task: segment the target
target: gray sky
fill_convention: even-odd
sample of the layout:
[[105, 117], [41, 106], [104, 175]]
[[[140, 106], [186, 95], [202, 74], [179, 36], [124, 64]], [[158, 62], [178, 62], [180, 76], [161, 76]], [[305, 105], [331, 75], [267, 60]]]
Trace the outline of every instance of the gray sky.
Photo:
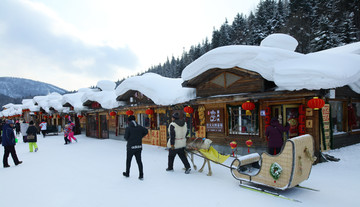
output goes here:
[[153, 65], [165, 62], [167, 57], [180, 56], [183, 50], [188, 50], [190, 46], [200, 43], [207, 37], [211, 40], [211, 35], [214, 28], [218, 29], [227, 17], [230, 24], [237, 13], [242, 13], [246, 15], [255, 10], [259, 0], [184, 0], [180, 1], [160, 0], [55, 0], [2, 0], [0, 4], [0, 66], [1, 76], [7, 76], [27, 78], [52, 84], [68, 90], [73, 90], [94, 85], [100, 80], [110, 80], [114, 81], [146, 70]]

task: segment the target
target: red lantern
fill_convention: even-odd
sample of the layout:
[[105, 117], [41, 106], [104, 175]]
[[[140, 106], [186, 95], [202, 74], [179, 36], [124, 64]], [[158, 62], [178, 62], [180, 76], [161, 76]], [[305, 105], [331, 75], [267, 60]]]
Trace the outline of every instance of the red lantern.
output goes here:
[[249, 147], [250, 148], [251, 147], [253, 143], [251, 139], [250, 139], [245, 142], [248, 148], [248, 153], [250, 153]]
[[129, 111], [126, 111], [126, 115], [128, 115], [129, 116], [134, 114], [135, 113], [131, 110], [127, 110]]
[[79, 114], [78, 117], [79, 118], [81, 119], [83, 116], [84, 115]]
[[191, 115], [194, 111], [194, 110], [191, 106], [188, 106], [184, 107], [184, 109], [185, 113], [186, 111], [186, 116], [189, 117], [190, 117], [190, 113]]
[[44, 113], [40, 111], [39, 114], [42, 115]]
[[49, 118], [50, 119], [54, 118], [50, 115]]
[[255, 104], [252, 102], [248, 101], [242, 104], [242, 109], [245, 110], [246, 110], [246, 115], [253, 115], [250, 113], [252, 112], [250, 111], [255, 109]]
[[47, 119], [48, 118], [45, 114], [44, 118]]
[[317, 98], [319, 97], [314, 97], [313, 99], [309, 100], [307, 104], [308, 106], [309, 107], [315, 110], [319, 110], [320, 109], [325, 105], [325, 101], [321, 99]]
[[230, 146], [232, 150], [233, 157], [235, 157], [234, 153], [234, 149], [237, 147], [237, 143], [235, 141], [231, 141], [233, 142], [230, 142]]
[[144, 112], [149, 116], [150, 119], [154, 113], [154, 110], [153, 110], [149, 108]]
[[113, 111], [108, 114], [111, 116], [116, 116], [116, 112]]
[[62, 117], [59, 115], [57, 115], [57, 118], [60, 119]]
[[70, 115], [65, 115], [65, 118], [68, 118], [69, 116]]
[[37, 115], [37, 112], [34, 112], [34, 115]]

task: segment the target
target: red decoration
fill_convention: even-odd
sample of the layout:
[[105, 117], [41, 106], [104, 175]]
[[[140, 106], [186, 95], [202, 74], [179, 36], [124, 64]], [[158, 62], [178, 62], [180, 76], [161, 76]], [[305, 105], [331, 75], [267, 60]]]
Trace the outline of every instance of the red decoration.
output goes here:
[[134, 114], [135, 113], [131, 110], [127, 110], [129, 111], [126, 111], [126, 115], [128, 115], [129, 116]]
[[252, 115], [251, 112], [251, 110], [255, 109], [255, 104], [252, 102], [248, 101], [242, 104], [242, 109], [245, 110], [246, 110], [246, 115]]
[[44, 118], [47, 119], [48, 118], [45, 114]]
[[265, 115], [265, 123], [266, 125], [270, 125], [271, 121], [271, 117], [267, 115], [266, 117]]
[[50, 119], [54, 118], [50, 115], [49, 118]]
[[271, 114], [271, 108], [270, 107], [266, 107], [265, 110], [265, 114], [266, 116], [270, 116]]
[[60, 115], [56, 115], [58, 116], [56, 117], [60, 119], [62, 117]]
[[299, 121], [299, 124], [305, 124], [306, 119], [305, 115], [299, 115], [298, 121], [299, 119], [298, 123]]
[[68, 118], [69, 116], [70, 115], [65, 115], [65, 118]]
[[108, 114], [111, 116], [116, 116], [116, 112], [113, 111]]
[[306, 111], [306, 109], [305, 104], [304, 106], [303, 104], [299, 106], [299, 114], [301, 115], [305, 115]]
[[101, 105], [97, 102], [92, 102], [91, 104], [91, 108], [94, 109], [101, 108]]
[[148, 109], [144, 112], [148, 115], [150, 115], [154, 114], [154, 110], [153, 110], [149, 108], [150, 109]]
[[84, 115], [79, 114], [78, 117], [79, 118], [81, 119], [83, 116]]
[[309, 107], [315, 110], [319, 110], [320, 109], [325, 105], [325, 101], [321, 99], [317, 98], [319, 97], [314, 97], [313, 99], [309, 100], [307, 104], [308, 106]]
[[302, 135], [306, 133], [306, 129], [304, 124], [300, 124], [298, 128], [299, 132], [299, 135]]
[[232, 150], [233, 157], [235, 157], [234, 153], [234, 149], [237, 147], [237, 143], [235, 141], [231, 141], [233, 142], [230, 142], [230, 146]]
[[184, 109], [185, 113], [186, 111], [186, 116], [189, 117], [190, 117], [190, 113], [191, 115], [194, 111], [194, 110], [191, 106], [188, 106], [184, 107]]
[[250, 139], [245, 142], [248, 148], [248, 153], [250, 153], [250, 147], [251, 147], [253, 143], [251, 139]]
[[39, 114], [42, 115], [44, 113], [40, 111]]

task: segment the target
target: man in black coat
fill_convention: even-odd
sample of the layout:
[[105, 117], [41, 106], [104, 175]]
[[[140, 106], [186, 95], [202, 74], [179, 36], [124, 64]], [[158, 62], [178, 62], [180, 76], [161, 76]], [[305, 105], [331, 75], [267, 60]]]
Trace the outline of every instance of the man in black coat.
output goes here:
[[16, 166], [22, 163], [22, 161], [19, 161], [19, 160], [16, 153], [15, 146], [16, 142], [15, 141], [15, 135], [13, 130], [14, 124], [15, 123], [11, 120], [6, 120], [6, 123], [3, 128], [2, 140], [2, 144], [4, 147], [3, 166], [5, 168], [10, 167], [10, 165], [8, 163], [8, 158], [11, 153], [11, 155]]
[[128, 120], [129, 124], [125, 131], [125, 133], [124, 137], [127, 142], [127, 151], [126, 168], [126, 172], [122, 172], [125, 177], [129, 177], [130, 173], [130, 169], [132, 157], [135, 155], [139, 170], [139, 179], [142, 180], [143, 178], [143, 166], [141, 158], [142, 144], [142, 138], [148, 134], [148, 130], [142, 126], [136, 123], [135, 118], [135, 116], [131, 115], [128, 118]]

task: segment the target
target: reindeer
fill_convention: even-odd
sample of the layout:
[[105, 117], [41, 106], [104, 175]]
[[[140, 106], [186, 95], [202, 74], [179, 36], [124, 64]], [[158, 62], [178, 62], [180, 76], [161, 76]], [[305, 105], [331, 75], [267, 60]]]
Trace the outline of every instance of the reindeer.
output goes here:
[[197, 170], [197, 166], [194, 163], [194, 154], [200, 155], [200, 156], [204, 158], [204, 161], [202, 166], [199, 171], [199, 172], [203, 172], [203, 170], [205, 166], [206, 162], [208, 165], [208, 172], [207, 176], [211, 176], [212, 174], [211, 166], [210, 164], [210, 160], [204, 157], [199, 150], [202, 149], [208, 150], [209, 149], [212, 142], [210, 139], [202, 138], [197, 138], [187, 143], [186, 149], [190, 154], [190, 160], [192, 163], [194, 170]]

